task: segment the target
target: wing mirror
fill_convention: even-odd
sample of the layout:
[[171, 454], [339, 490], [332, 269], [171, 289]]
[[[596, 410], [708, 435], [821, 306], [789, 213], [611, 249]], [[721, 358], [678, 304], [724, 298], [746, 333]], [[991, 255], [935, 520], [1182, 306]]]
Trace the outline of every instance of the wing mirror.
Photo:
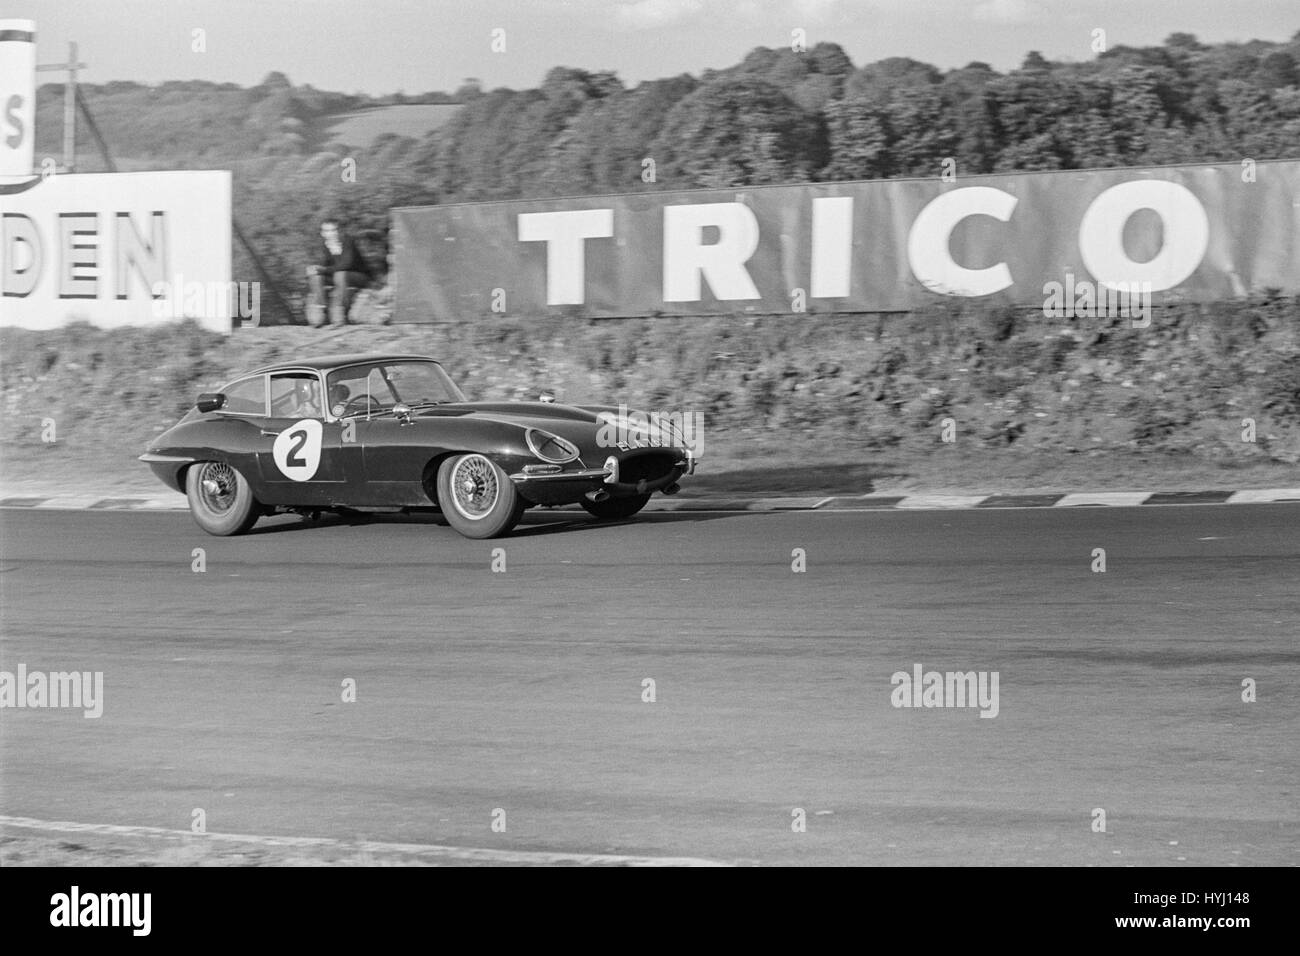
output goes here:
[[225, 404], [226, 396], [222, 393], [202, 393], [198, 395], [195, 406], [199, 412], [204, 413], [212, 412], [218, 410]]
[[400, 425], [407, 425], [412, 424], [411, 412], [411, 408], [408, 404], [399, 402], [392, 407], [392, 412]]

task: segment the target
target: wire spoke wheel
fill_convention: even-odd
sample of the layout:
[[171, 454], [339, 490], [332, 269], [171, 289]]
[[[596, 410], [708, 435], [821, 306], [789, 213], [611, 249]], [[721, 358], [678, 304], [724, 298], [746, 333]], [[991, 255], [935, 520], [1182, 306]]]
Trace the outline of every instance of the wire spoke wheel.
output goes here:
[[228, 464], [217, 462], [208, 462], [201, 466], [199, 477], [200, 498], [205, 506], [215, 514], [222, 515], [227, 513], [235, 506], [238, 488], [234, 470]]
[[462, 535], [472, 538], [492, 538], [508, 533], [520, 519], [526, 503], [507, 474], [487, 456], [479, 453], [468, 453], [447, 458], [440, 463], [437, 478], [437, 500], [448, 523]]
[[451, 479], [454, 505], [463, 516], [472, 520], [479, 520], [491, 514], [499, 496], [500, 488], [495, 469], [490, 461], [480, 455], [469, 455], [461, 458], [452, 472]]
[[236, 468], [225, 462], [206, 461], [197, 463], [187, 470], [185, 482], [191, 515], [199, 526], [210, 534], [221, 536], [242, 534], [251, 528], [263, 511], [248, 482]]

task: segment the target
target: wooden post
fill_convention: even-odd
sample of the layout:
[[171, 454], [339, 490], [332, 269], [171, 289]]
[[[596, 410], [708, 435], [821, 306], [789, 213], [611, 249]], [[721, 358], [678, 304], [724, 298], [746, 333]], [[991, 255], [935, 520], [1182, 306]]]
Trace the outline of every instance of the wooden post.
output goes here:
[[78, 86], [76, 94], [77, 101], [80, 108], [80, 114], [99, 149], [102, 158], [109, 172], [114, 173], [118, 171], [107, 145], [87, 104], [83, 93]]
[[[88, 67], [77, 60], [77, 44], [69, 43], [69, 58], [67, 63], [39, 65], [35, 68], [39, 71], [67, 70], [69, 78], [65, 88], [64, 143], [64, 172], [75, 172], [75, 125], [78, 106], [109, 170], [116, 173], [117, 169], [107, 144], [99, 130], [87, 103], [76, 84], [76, 71]], [[232, 213], [232, 228], [235, 240], [243, 247], [289, 324], [306, 324], [302, 317], [296, 314], [288, 298], [265, 266], [252, 244], [234, 219]]]
[[76, 163], [75, 157], [77, 97], [77, 70], [86, 68], [87, 64], [79, 62], [77, 58], [77, 44], [70, 41], [68, 62], [59, 64], [43, 64], [35, 66], [37, 71], [66, 71], [68, 76], [64, 91], [64, 117], [63, 144], [64, 172], [74, 172]]
[[69, 42], [68, 77], [64, 92], [64, 131], [63, 142], [64, 164], [67, 172], [74, 172], [76, 160], [75, 148], [76, 116], [76, 90], [77, 46], [75, 42]]

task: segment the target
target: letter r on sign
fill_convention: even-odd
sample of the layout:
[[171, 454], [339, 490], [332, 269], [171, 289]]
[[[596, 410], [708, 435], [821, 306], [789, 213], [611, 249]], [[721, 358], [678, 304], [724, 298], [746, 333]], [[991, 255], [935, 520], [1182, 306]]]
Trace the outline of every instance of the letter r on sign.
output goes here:
[[[745, 266], [758, 248], [760, 235], [758, 223], [752, 211], [741, 202], [665, 206], [663, 212], [663, 301], [668, 302], [696, 302], [702, 299], [702, 280], [706, 280], [715, 297], [722, 301], [760, 299], [760, 295]], [[706, 226], [718, 229], [718, 241], [706, 245], [703, 236]]]

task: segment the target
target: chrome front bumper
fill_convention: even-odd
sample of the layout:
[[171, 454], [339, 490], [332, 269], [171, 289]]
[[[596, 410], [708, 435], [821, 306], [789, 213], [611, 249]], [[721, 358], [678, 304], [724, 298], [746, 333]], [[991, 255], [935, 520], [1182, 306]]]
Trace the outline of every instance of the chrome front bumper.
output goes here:
[[667, 484], [681, 476], [694, 474], [697, 462], [697, 458], [688, 451], [682, 458], [675, 462], [672, 469], [665, 478], [649, 482], [641, 482], [634, 484], [623, 484], [619, 482], [619, 464], [616, 456], [610, 455], [604, 467], [597, 469], [585, 469], [577, 471], [531, 474], [521, 471], [509, 476], [512, 481], [519, 482], [582, 481], [598, 480], [607, 486], [634, 489], [641, 485], [653, 488]]

